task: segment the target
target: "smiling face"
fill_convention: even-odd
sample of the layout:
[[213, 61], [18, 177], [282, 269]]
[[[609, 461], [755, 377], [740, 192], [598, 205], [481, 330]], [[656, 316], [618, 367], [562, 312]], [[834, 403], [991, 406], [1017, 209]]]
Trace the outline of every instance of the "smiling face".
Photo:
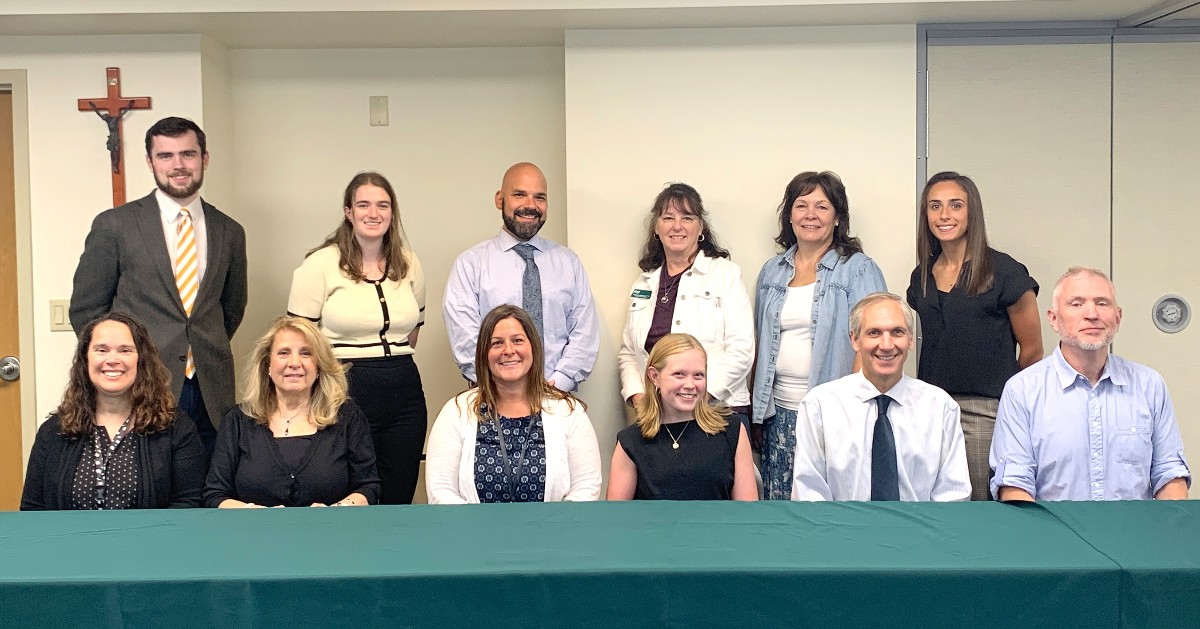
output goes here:
[[352, 206], [344, 208], [345, 217], [352, 225], [356, 239], [361, 243], [368, 242], [380, 242], [387, 232], [392, 222], [393, 205], [392, 200], [385, 189], [372, 184], [363, 184], [355, 190]]
[[502, 213], [502, 218], [506, 230], [519, 240], [527, 241], [536, 235], [544, 224], [548, 213], [547, 200], [547, 186], [545, 178], [539, 169], [531, 164], [519, 164], [512, 167], [506, 172], [501, 189], [495, 195], [496, 206]]
[[151, 150], [147, 157], [147, 162], [153, 172], [156, 183], [160, 189], [170, 197], [180, 202], [190, 200], [201, 188], [209, 157], [207, 153], [202, 153], [196, 133], [190, 130], [178, 137], [158, 135], [152, 137]]
[[1090, 273], [1069, 276], [1060, 282], [1054, 292], [1055, 307], [1048, 311], [1048, 318], [1052, 328], [1058, 333], [1063, 344], [1085, 351], [1107, 350], [1119, 329], [1122, 313], [1116, 302], [1115, 293], [1110, 282], [1104, 278]]
[[498, 384], [512, 385], [523, 384], [533, 364], [532, 358], [533, 352], [530, 342], [521, 323], [517, 319], [509, 317], [501, 320], [495, 325], [488, 347], [488, 364], [493, 380]]
[[290, 328], [284, 328], [277, 332], [272, 343], [268, 367], [269, 375], [278, 393], [290, 393], [309, 392], [317, 379], [318, 369], [313, 351], [304, 335], [298, 331]]
[[796, 198], [792, 205], [790, 222], [798, 243], [803, 246], [825, 249], [832, 243], [837, 219], [835, 209], [822, 187], [818, 185], [809, 193]]
[[862, 364], [863, 375], [881, 392], [886, 392], [902, 378], [904, 363], [912, 343], [910, 331], [900, 304], [893, 300], [881, 300], [866, 307], [863, 311], [857, 332], [851, 336], [852, 345]]
[[667, 357], [661, 370], [649, 367], [647, 371], [648, 376], [657, 389], [662, 405], [663, 423], [670, 423], [692, 419], [698, 401], [707, 394], [706, 383], [706, 357], [699, 349], [690, 349]]
[[655, 234], [662, 243], [666, 255], [673, 257], [689, 258], [698, 251], [699, 243], [699, 237], [703, 230], [703, 221], [691, 211], [685, 201], [677, 201], [671, 200], [656, 220], [654, 228]]
[[926, 205], [926, 217], [928, 228], [935, 238], [943, 243], [955, 241], [966, 238], [969, 224], [968, 217], [968, 193], [955, 181], [943, 181], [930, 188]]
[[137, 378], [138, 354], [130, 329], [127, 325], [118, 321], [108, 320], [97, 324], [93, 330], [91, 340], [88, 347], [88, 371], [90, 379], [99, 396], [122, 398], [127, 397]]

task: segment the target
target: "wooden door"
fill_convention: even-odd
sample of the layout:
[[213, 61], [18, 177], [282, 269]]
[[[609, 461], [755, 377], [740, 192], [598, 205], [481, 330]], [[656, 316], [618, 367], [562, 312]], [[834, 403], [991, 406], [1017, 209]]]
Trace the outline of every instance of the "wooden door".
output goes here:
[[[19, 338], [16, 243], [13, 108], [12, 92], [0, 90], [0, 357], [19, 356]], [[18, 508], [22, 486], [22, 425], [21, 402], [19, 381], [8, 382], [0, 380], [0, 510], [14, 510]]]

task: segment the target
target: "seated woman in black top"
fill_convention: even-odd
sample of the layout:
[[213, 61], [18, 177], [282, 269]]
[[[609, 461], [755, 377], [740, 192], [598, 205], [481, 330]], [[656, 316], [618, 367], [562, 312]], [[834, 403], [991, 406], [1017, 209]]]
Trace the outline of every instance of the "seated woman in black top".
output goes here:
[[758, 500], [758, 494], [747, 432], [742, 422], [728, 422], [729, 408], [710, 405], [706, 382], [706, 353], [700, 342], [691, 335], [675, 333], [664, 336], [654, 345], [648, 357], [644, 380], [645, 391], [655, 394], [643, 396], [635, 405], [637, 423], [620, 431], [612, 460], [607, 500], [648, 499], [687, 500]]
[[911, 276], [906, 300], [920, 317], [923, 338], [920, 347], [918, 378], [947, 391], [960, 405], [973, 500], [989, 500], [989, 452], [1001, 393], [1009, 377], [1041, 359], [1043, 351], [1036, 297], [1039, 287], [1023, 265], [1006, 254], [989, 247], [980, 192], [971, 178], [954, 172], [941, 172], [931, 177], [923, 191], [918, 212], [918, 264]]
[[205, 506], [225, 508], [291, 506], [357, 506], [376, 503], [381, 490], [368, 423], [360, 409], [348, 397], [344, 367], [334, 357], [331, 345], [309, 320], [297, 317], [280, 317], [257, 342], [247, 368], [245, 400], [226, 415], [221, 424], [204, 494]]
[[207, 460], [194, 423], [177, 409], [169, 384], [169, 376], [145, 327], [124, 313], [112, 312], [86, 325], [80, 334], [62, 403], [40, 427], [31, 451], [20, 509], [27, 510], [166, 508], [199, 506]]

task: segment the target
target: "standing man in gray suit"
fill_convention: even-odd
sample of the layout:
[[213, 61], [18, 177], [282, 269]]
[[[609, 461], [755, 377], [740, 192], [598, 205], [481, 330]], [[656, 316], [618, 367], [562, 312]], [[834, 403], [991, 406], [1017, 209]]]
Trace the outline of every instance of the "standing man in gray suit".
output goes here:
[[247, 299], [247, 264], [243, 226], [201, 199], [199, 193], [209, 159], [204, 132], [191, 120], [171, 116], [155, 123], [146, 133], [147, 162], [159, 188], [143, 198], [100, 213], [94, 220], [74, 276], [69, 316], [74, 330], [81, 330], [91, 320], [113, 310], [126, 311], [147, 327], [171, 374], [173, 389], [181, 409], [195, 421], [208, 453], [212, 454], [216, 425], [235, 402], [234, 366], [230, 342], [243, 317]]

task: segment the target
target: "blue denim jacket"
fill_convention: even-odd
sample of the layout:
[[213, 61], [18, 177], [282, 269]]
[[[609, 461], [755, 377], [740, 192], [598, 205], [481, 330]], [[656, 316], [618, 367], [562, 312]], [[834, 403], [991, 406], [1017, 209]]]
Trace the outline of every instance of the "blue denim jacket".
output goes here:
[[[871, 258], [861, 252], [843, 260], [832, 247], [818, 262], [812, 314], [813, 342], [809, 390], [821, 384], [849, 374], [853, 368], [854, 354], [849, 338], [849, 312], [857, 302], [870, 293], [887, 290], [881, 270]], [[752, 395], [752, 421], [757, 424], [774, 415], [773, 386], [780, 341], [780, 315], [787, 293], [787, 288], [795, 274], [794, 256], [797, 248], [794, 244], [785, 252], [767, 261], [762, 268], [756, 283], [755, 315], [757, 339], [757, 353]]]

